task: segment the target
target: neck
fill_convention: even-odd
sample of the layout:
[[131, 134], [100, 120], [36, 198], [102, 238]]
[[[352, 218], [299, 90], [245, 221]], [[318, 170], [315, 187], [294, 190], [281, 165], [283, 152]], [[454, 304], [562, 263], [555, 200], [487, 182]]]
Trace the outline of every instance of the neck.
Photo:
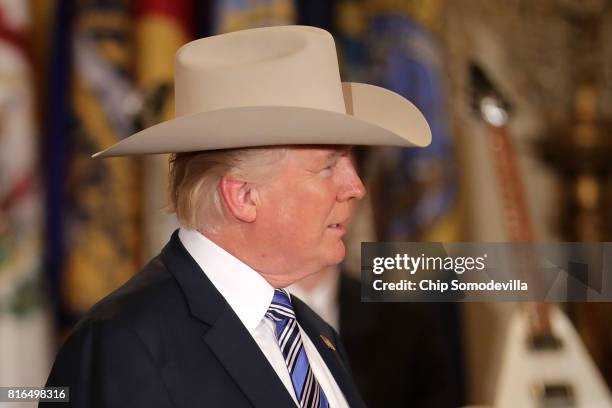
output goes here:
[[338, 266], [330, 266], [325, 268], [319, 272], [313, 274], [295, 283], [301, 287], [305, 292], [310, 293], [317, 289], [330, 275], [338, 272]]
[[275, 248], [271, 248], [267, 245], [263, 245], [264, 241], [253, 236], [247, 231], [239, 226], [224, 226], [223, 231], [217, 233], [199, 232], [220, 247], [250, 267], [258, 273], [274, 288], [284, 288], [300, 280], [318, 275], [315, 273], [321, 269], [309, 267], [299, 269], [292, 266], [288, 263], [286, 259], [275, 252]]

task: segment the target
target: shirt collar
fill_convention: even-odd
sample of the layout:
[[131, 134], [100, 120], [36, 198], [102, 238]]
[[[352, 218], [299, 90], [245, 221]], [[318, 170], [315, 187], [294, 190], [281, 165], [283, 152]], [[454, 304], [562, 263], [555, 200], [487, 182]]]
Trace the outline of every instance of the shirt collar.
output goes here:
[[259, 324], [264, 317], [273, 298], [274, 288], [256, 271], [217, 245], [198, 231], [184, 228], [179, 229], [179, 238], [186, 249], [212, 283], [226, 300], [247, 329], [252, 335]]

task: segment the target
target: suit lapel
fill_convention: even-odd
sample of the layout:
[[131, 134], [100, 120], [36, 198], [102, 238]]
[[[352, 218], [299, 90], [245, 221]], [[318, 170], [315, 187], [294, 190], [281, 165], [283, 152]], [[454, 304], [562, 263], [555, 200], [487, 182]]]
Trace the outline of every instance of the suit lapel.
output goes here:
[[[337, 350], [333, 350], [329, 347], [321, 336], [323, 335], [329, 340], [333, 342], [336, 337], [328, 326], [321, 324], [320, 318], [299, 299], [292, 296], [292, 301], [298, 322], [307, 334], [317, 349], [344, 395], [350, 407], [363, 407], [365, 406], [355, 385], [350, 374], [349, 369], [342, 360]], [[338, 348], [338, 344], [334, 344], [334, 348]]]
[[286, 407], [295, 406], [294, 401], [250, 334], [225, 300], [183, 246], [178, 237], [178, 231], [174, 232], [170, 241], [162, 250], [161, 259], [178, 282], [188, 302], [192, 315], [210, 326], [203, 336], [203, 340], [236, 383], [255, 407]]
[[215, 354], [219, 360], [250, 400], [255, 407], [290, 407], [296, 405], [284, 385], [246, 329], [232, 310], [228, 307], [211, 328], [202, 338]]

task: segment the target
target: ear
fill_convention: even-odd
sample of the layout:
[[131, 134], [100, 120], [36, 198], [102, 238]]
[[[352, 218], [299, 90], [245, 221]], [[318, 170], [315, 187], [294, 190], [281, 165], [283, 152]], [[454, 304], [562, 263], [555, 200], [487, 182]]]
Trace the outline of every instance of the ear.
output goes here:
[[222, 176], [220, 183], [220, 192], [226, 207], [233, 216], [237, 219], [244, 222], [253, 222], [256, 218], [256, 202], [257, 192], [253, 185], [241, 180], [234, 179], [230, 176]]

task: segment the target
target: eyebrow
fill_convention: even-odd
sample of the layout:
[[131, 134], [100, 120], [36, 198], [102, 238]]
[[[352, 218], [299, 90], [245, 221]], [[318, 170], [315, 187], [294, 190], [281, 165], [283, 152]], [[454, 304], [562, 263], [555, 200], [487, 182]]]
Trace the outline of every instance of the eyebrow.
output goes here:
[[325, 158], [327, 160], [331, 160], [343, 156], [350, 154], [351, 150], [352, 150], [352, 146], [343, 146], [333, 151], [328, 153]]

